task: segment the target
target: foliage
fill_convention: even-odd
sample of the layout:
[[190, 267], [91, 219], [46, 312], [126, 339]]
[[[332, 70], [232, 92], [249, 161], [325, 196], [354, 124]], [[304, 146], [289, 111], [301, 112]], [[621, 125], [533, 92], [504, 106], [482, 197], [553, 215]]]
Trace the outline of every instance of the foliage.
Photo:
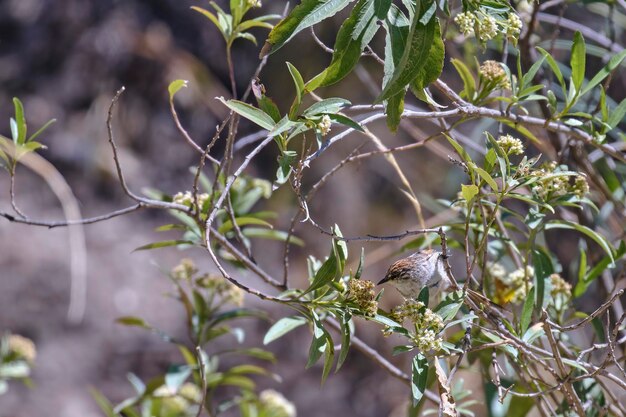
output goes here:
[[[212, 1], [213, 12], [194, 6], [218, 28], [226, 41], [232, 98], [218, 98], [231, 112], [206, 147], [198, 146], [181, 126], [174, 108], [176, 94], [187, 82], [178, 79], [169, 85], [171, 111], [182, 135], [200, 152], [191, 190], [170, 196], [153, 190], [144, 198], [128, 191], [116, 156], [121, 185], [138, 206], [167, 209], [178, 222], [159, 227], [160, 231], [180, 231], [180, 238], [145, 245], [138, 249], [202, 247], [223, 276], [199, 275], [190, 261], [184, 261], [170, 274], [175, 296], [185, 309], [189, 343], [175, 340], [137, 317], [120, 318], [120, 323], [149, 329], [178, 347], [185, 361], [147, 384], [131, 376], [136, 395], [113, 407], [101, 394], [94, 395], [107, 415], [161, 416], [217, 414], [236, 406], [242, 415], [291, 415], [296, 412], [274, 393], [258, 394], [250, 374], [271, 375], [266, 369], [246, 362], [227, 369], [219, 368], [221, 356], [231, 353], [273, 359], [259, 347], [209, 353], [207, 347], [226, 334], [242, 339], [242, 331], [228, 324], [242, 317], [265, 317], [265, 313], [239, 308], [223, 311], [224, 304], [240, 301], [241, 291], [294, 310], [269, 328], [263, 342], [269, 344], [306, 324], [312, 332], [306, 368], [322, 362], [321, 381], [343, 365], [353, 344], [407, 385], [408, 415], [474, 415], [472, 392], [481, 391], [490, 415], [626, 415], [617, 391], [626, 389], [622, 355], [626, 339], [623, 335], [625, 316], [613, 280], [620, 275], [626, 248], [623, 238], [626, 159], [623, 152], [624, 132], [620, 129], [626, 110], [626, 99], [618, 103], [609, 96], [610, 83], [626, 57], [625, 51], [591, 67], [582, 24], [572, 37], [569, 63], [554, 59], [554, 45], [536, 44], [534, 21], [542, 5], [488, 1], [463, 1], [459, 7], [446, 1], [406, 0], [304, 0], [273, 26], [266, 22], [278, 16], [270, 15], [244, 20], [246, 13], [260, 1], [231, 0], [229, 14]], [[340, 218], [329, 231], [316, 222], [309, 205], [318, 189], [346, 164], [382, 154], [394, 170], [421, 229], [383, 236], [343, 237]], [[346, 17], [337, 32], [329, 65], [307, 81], [293, 63], [285, 63], [294, 85], [290, 109], [281, 110], [258, 79], [250, 87], [255, 103], [238, 94], [230, 46], [238, 37], [257, 42], [248, 30], [254, 27], [271, 29], [261, 53], [260, 71], [268, 58], [301, 32], [342, 12]], [[386, 311], [378, 305], [384, 293], [364, 278], [365, 252], [349, 257], [348, 242], [398, 240], [418, 236], [403, 247], [412, 250], [441, 246], [441, 259], [452, 287], [442, 296], [424, 287], [418, 296]], [[449, 161], [462, 179], [454, 197], [437, 201], [437, 209], [451, 212], [446, 221], [427, 230], [420, 200], [394, 154], [421, 146], [432, 139], [449, 146]], [[372, 57], [379, 64], [377, 93], [366, 106], [356, 106], [344, 97], [324, 97], [326, 87], [341, 82], [360, 65], [362, 56]], [[302, 287], [289, 282], [290, 244], [304, 245], [310, 237], [295, 234], [299, 219], [323, 232], [331, 242], [327, 257], [318, 260], [311, 252], [307, 259], [308, 283]], [[365, 153], [359, 146], [313, 185], [306, 181], [309, 166], [350, 133], [362, 133], [376, 148]], [[390, 148], [367, 126], [383, 117], [392, 132], [414, 119], [434, 124], [436, 133], [399, 148]], [[254, 208], [280, 188], [290, 188], [299, 207], [287, 231], [274, 230], [276, 214]], [[254, 258], [252, 239], [283, 241], [284, 276], [280, 279], [265, 271]], [[259, 141], [234, 170], [238, 125], [246, 120], [264, 130]], [[276, 174], [271, 182], [243, 172], [262, 150], [272, 145], [276, 156]], [[357, 338], [358, 323], [376, 328], [400, 343], [386, 351], [376, 351]], [[27, 139], [23, 107], [15, 99], [16, 117], [11, 123], [16, 149], [38, 150], [33, 136]], [[451, 60], [457, 92], [444, 81], [445, 48], [459, 38], [473, 59], [457, 57]], [[467, 388], [456, 372], [462, 368], [480, 369], [484, 378], [482, 387]], [[602, 285], [605, 299], [596, 299], [592, 310], [575, 301]], [[408, 374], [388, 363], [387, 355], [410, 355]], [[579, 257], [563, 255], [558, 242], [565, 237], [579, 247]], [[220, 403], [215, 395], [224, 384], [237, 387], [235, 395]], [[218, 161], [212, 148], [224, 130], [226, 134], [224, 155]], [[464, 262], [464, 271], [454, 274], [448, 259], [454, 251]], [[5, 151], [1, 155], [13, 177], [19, 157]], [[259, 286], [244, 285], [238, 275], [245, 270], [257, 277]], [[374, 39], [381, 29], [385, 33], [382, 59]], [[9, 219], [37, 225], [46, 224], [6, 214]], [[109, 141], [116, 152], [109, 116]], [[479, 135], [470, 129], [480, 119]], [[341, 127], [343, 131], [329, 138], [332, 129]], [[356, 272], [345, 267], [357, 263]]]

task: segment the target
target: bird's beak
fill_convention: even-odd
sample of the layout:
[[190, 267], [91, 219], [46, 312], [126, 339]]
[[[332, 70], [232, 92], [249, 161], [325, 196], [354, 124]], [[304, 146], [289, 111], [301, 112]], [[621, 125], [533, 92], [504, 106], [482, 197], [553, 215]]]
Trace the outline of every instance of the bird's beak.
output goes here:
[[384, 277], [383, 279], [379, 281], [377, 285], [380, 285], [385, 283], [389, 281], [389, 277]]

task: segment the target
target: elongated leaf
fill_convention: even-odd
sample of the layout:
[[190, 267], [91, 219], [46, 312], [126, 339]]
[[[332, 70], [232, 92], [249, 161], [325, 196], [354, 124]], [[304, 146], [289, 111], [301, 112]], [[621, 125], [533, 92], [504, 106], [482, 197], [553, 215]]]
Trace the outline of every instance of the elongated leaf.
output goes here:
[[535, 294], [535, 287], [530, 289], [530, 290], [524, 303], [522, 314], [520, 320], [520, 334], [525, 334], [531, 322], [532, 318], [533, 309]]
[[585, 94], [596, 86], [603, 80], [616, 68], [620, 65], [626, 56], [626, 50], [624, 50], [619, 53], [613, 56], [609, 61], [589, 82], [583, 89], [581, 94]]
[[584, 40], [582, 34], [577, 30], [574, 35], [570, 63], [572, 71], [571, 77], [577, 93], [580, 93], [585, 74], [586, 58], [586, 49]]
[[438, 79], [443, 69], [445, 54], [445, 47], [441, 35], [441, 30], [439, 21], [435, 18], [435, 26], [432, 46], [429, 51], [424, 64], [418, 71], [416, 76], [411, 83], [410, 87], [413, 93], [419, 98], [419, 94], [415, 92], [420, 92], [430, 84]]
[[[253, 225], [259, 225], [264, 226], [269, 228], [273, 228], [272, 224], [260, 219], [253, 217], [239, 217], [235, 219], [238, 226]], [[233, 228], [232, 220], [228, 220], [219, 227], [218, 231], [221, 235], [229, 231]]]
[[606, 252], [610, 259], [610, 264], [614, 264], [614, 251], [611, 245], [606, 238], [593, 230], [583, 225], [576, 223], [563, 220], [552, 220], [546, 224], [545, 228], [546, 230], [555, 229], [564, 229], [575, 230], [584, 234], [594, 241]]
[[492, 188], [494, 192], [498, 192], [498, 185], [488, 172], [481, 168], [477, 166], [472, 167], [486, 183]]
[[360, 132], [364, 132], [364, 130], [362, 126], [357, 122], [350, 118], [341, 114], [336, 113], [334, 114], [330, 113], [332, 114], [327, 114], [330, 119], [335, 122], [351, 128], [355, 130]]
[[221, 97], [217, 98], [228, 107], [235, 112], [270, 132], [276, 124], [271, 116], [259, 109], [246, 103], [236, 100], [226, 100]]
[[546, 59], [552, 71], [557, 78], [562, 89], [565, 93], [566, 88], [563, 75], [560, 69], [558, 64], [549, 52], [540, 47], [536, 47], [539, 51]]
[[[260, 238], [272, 240], [284, 241], [288, 238], [288, 233], [284, 231], [249, 227], [242, 230], [242, 234], [247, 237], [254, 238]], [[289, 243], [299, 246], [304, 246], [305, 242], [301, 239], [295, 236], [291, 235], [289, 239]]]
[[148, 329], [152, 328], [144, 321], [144, 320], [138, 317], [130, 316], [126, 316], [116, 319], [117, 324], [118, 323], [127, 326], [131, 326], [140, 327]]
[[269, 34], [265, 45], [259, 54], [261, 58], [280, 49], [288, 41], [299, 32], [334, 15], [354, 0], [303, 0], [301, 4], [297, 6], [290, 12], [288, 16], [276, 25]]
[[304, 89], [304, 81], [300, 73], [295, 66], [288, 62], [287, 63], [288, 68], [294, 82], [296, 90], [296, 98], [290, 112], [290, 116], [292, 119], [295, 115], [302, 100], [302, 96]]
[[349, 106], [351, 102], [345, 99], [341, 98], [328, 98], [313, 104], [307, 109], [303, 112], [303, 117], [311, 117], [316, 115], [336, 113], [345, 107]]
[[[598, 278], [601, 274], [611, 263], [611, 257], [607, 255], [601, 260], [589, 271], [581, 278], [580, 275], [578, 281], [573, 291], [573, 296], [577, 298], [583, 295], [594, 280]], [[615, 255], [615, 259], [621, 259], [626, 253], [626, 242], [621, 241]]]
[[184, 240], [170, 240], [166, 241], [157, 242], [149, 244], [137, 248], [132, 252], [138, 251], [154, 249], [174, 246], [183, 245], [194, 245], [194, 241]]
[[379, 103], [397, 94], [406, 89], [410, 82], [416, 78], [420, 70], [425, 64], [427, 55], [430, 50], [433, 43], [436, 25], [436, 18], [431, 18], [425, 25], [419, 21], [424, 13], [415, 13], [412, 18], [406, 47], [400, 61], [394, 70], [394, 74], [381, 93], [375, 102]]
[[610, 116], [608, 120], [608, 124], [612, 129], [616, 127], [623, 121], [626, 114], [626, 98], [620, 102], [620, 103], [610, 114]]
[[341, 315], [340, 325], [341, 341], [341, 348], [336, 367], [337, 372], [344, 362], [348, 354], [351, 340], [351, 317], [349, 313], [345, 313]]
[[27, 132], [27, 128], [23, 105], [18, 98], [13, 98], [13, 100], [15, 111], [16, 134], [13, 138], [16, 144], [20, 145], [25, 143], [26, 139]]
[[303, 325], [308, 322], [304, 317], [296, 316], [282, 318], [276, 322], [267, 332], [263, 340], [263, 344], [266, 345], [279, 338], [283, 336], [296, 328]]
[[227, 29], [214, 13], [211, 12], [203, 8], [195, 6], [193, 6], [190, 8], [200, 13], [210, 20], [220, 31], [226, 40], [226, 29]]
[[427, 380], [428, 376], [428, 363], [426, 357], [420, 353], [415, 356], [412, 362], [412, 370], [411, 385], [413, 401], [413, 406], [417, 406], [421, 400], [423, 396], [426, 389]]
[[533, 250], [533, 255], [534, 277], [532, 277], [534, 286], [534, 312], [538, 317], [541, 313], [542, 309], [546, 307], [550, 299], [551, 286], [549, 277], [553, 272], [553, 267], [550, 258], [543, 252], [539, 250]]
[[335, 83], [341, 80], [351, 72], [358, 62], [362, 52], [366, 46], [372, 39], [379, 28], [376, 16], [375, 3], [371, 0], [359, 0], [353, 9], [349, 18], [344, 21], [337, 35], [334, 47], [333, 56], [330, 65], [323, 71], [306, 84], [306, 88], [309, 92], [323, 86], [327, 86]]
[[477, 88], [475, 79], [468, 67], [461, 60], [453, 59], [452, 58], [451, 62], [454, 66], [459, 74], [463, 82], [464, 86], [461, 96], [469, 100], [473, 99]]

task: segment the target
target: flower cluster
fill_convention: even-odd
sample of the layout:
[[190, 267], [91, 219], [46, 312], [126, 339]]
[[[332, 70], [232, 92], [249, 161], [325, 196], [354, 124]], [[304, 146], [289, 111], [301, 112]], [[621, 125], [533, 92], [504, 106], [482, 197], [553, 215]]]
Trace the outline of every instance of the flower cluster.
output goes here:
[[[173, 196], [173, 202], [178, 204], [183, 205], [190, 207], [195, 205], [194, 197], [192, 192], [188, 191], [184, 192], [179, 192]], [[198, 205], [202, 208], [209, 199], [209, 194], [205, 193], [200, 193], [202, 194], [197, 194]]]
[[378, 304], [375, 299], [376, 295], [374, 290], [375, 284], [371, 281], [356, 279], [350, 279], [348, 286], [348, 291], [347, 298], [356, 304], [369, 316], [374, 316], [377, 312], [378, 308]]
[[[568, 194], [572, 194], [580, 198], [584, 197], [589, 191], [589, 187], [585, 175], [581, 173], [573, 174], [564, 172], [559, 174], [562, 170], [554, 161], [546, 164], [540, 169], [533, 172], [540, 179], [533, 184], [532, 190], [540, 198], [545, 201]], [[575, 176], [573, 182], [569, 182], [571, 176]]]
[[243, 290], [221, 276], [216, 276], [205, 274], [196, 280], [197, 284], [201, 287], [208, 289], [221, 298], [224, 303], [231, 303], [237, 306], [242, 306], [244, 301], [244, 294]]
[[505, 34], [511, 40], [516, 41], [522, 29], [522, 20], [514, 13], [509, 13], [505, 19], [497, 15], [495, 16], [482, 10], [477, 10], [474, 12], [468, 11], [458, 14], [454, 19], [461, 31], [466, 36], [470, 36], [474, 35], [483, 42], [493, 39], [501, 33]]
[[518, 15], [514, 13], [510, 13], [507, 18], [506, 33], [507, 37], [511, 39], [517, 39], [521, 32], [523, 26], [522, 21]]
[[245, 176], [240, 176], [235, 179], [231, 188], [231, 190], [236, 194], [244, 194], [254, 189], [259, 189], [263, 198], [267, 198], [271, 197], [272, 191], [272, 185], [269, 181], [257, 178], [253, 178]]
[[555, 273], [550, 275], [551, 285], [551, 294], [552, 298], [551, 303], [558, 309], [566, 305], [572, 296], [571, 289], [572, 291], [572, 285], [563, 279], [560, 275]]
[[318, 124], [317, 127], [320, 132], [321, 136], [325, 136], [330, 132], [331, 128], [332, 121], [328, 115], [324, 115], [321, 120]]
[[525, 268], [520, 268], [512, 272], [508, 273], [504, 267], [497, 263], [488, 263], [488, 273], [495, 281], [495, 287], [494, 302], [501, 304], [512, 303], [517, 304], [523, 302], [527, 295], [528, 291], [532, 285], [529, 281], [531, 281], [534, 274], [534, 268], [530, 266]]
[[187, 382], [182, 385], [177, 391], [165, 385], [159, 387], [152, 393], [153, 397], [160, 398], [162, 406], [167, 415], [179, 415], [188, 410], [192, 404], [199, 404], [202, 400], [202, 394], [200, 389], [195, 384]]
[[507, 135], [501, 136], [496, 140], [498, 144], [507, 155], [518, 155], [523, 154], [524, 150], [523, 144], [520, 139], [514, 137], [508, 134]]
[[259, 8], [263, 5], [262, 4], [261, 0], [247, 0], [247, 3], [249, 7], [255, 8]]
[[185, 280], [190, 281], [194, 275], [199, 271], [192, 260], [188, 258], [183, 258], [180, 263], [171, 270], [171, 275], [173, 279], [180, 280]]
[[444, 324], [442, 318], [424, 305], [424, 303], [410, 299], [406, 299], [403, 303], [392, 310], [391, 317], [401, 324], [406, 318], [414, 324], [416, 333], [415, 338], [417, 348], [423, 352], [427, 352], [433, 350], [441, 350], [443, 341], [438, 335], [444, 329]]
[[34, 363], [37, 354], [36, 349], [34, 342], [30, 339], [16, 334], [13, 334], [8, 336], [8, 345], [9, 351], [19, 358], [24, 360], [31, 364]]
[[511, 85], [506, 73], [501, 63], [491, 60], [486, 60], [480, 67], [479, 72], [481, 83], [484, 87], [490, 91], [497, 88], [504, 89], [510, 89]]
[[267, 415], [275, 417], [295, 417], [297, 416], [295, 405], [285, 398], [281, 393], [271, 389], [268, 389], [261, 392], [259, 396], [259, 400], [266, 410]]

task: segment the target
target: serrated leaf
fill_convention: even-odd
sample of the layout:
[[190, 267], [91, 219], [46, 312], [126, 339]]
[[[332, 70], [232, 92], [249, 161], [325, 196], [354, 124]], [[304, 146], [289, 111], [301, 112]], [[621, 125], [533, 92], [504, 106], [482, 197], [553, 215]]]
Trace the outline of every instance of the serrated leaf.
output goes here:
[[276, 25], [269, 34], [265, 45], [259, 54], [261, 58], [280, 49], [288, 41], [299, 32], [334, 15], [354, 0], [304, 0], [290, 12], [288, 16]]
[[427, 56], [432, 46], [435, 32], [436, 23], [436, 19], [432, 18], [425, 24], [421, 23], [420, 19], [423, 15], [423, 13], [415, 13], [412, 17], [406, 46], [401, 58], [397, 65], [395, 66], [393, 75], [379, 96], [375, 101], [376, 104], [384, 101], [406, 89], [409, 84], [416, 78], [420, 70], [425, 64]]
[[376, 6], [374, 1], [370, 0], [359, 0], [353, 9], [349, 17], [343, 23], [340, 28], [334, 45], [333, 54], [331, 62], [327, 68], [307, 83], [306, 88], [309, 93], [320, 87], [331, 85], [339, 81], [349, 74], [354, 68], [358, 62], [364, 49], [369, 43], [379, 29], [376, 16]]
[[281, 319], [274, 324], [270, 328], [267, 332], [263, 340], [263, 344], [266, 345], [290, 332], [295, 329], [307, 323], [307, 321], [305, 318], [298, 316], [294, 316], [292, 317], [286, 317]]

